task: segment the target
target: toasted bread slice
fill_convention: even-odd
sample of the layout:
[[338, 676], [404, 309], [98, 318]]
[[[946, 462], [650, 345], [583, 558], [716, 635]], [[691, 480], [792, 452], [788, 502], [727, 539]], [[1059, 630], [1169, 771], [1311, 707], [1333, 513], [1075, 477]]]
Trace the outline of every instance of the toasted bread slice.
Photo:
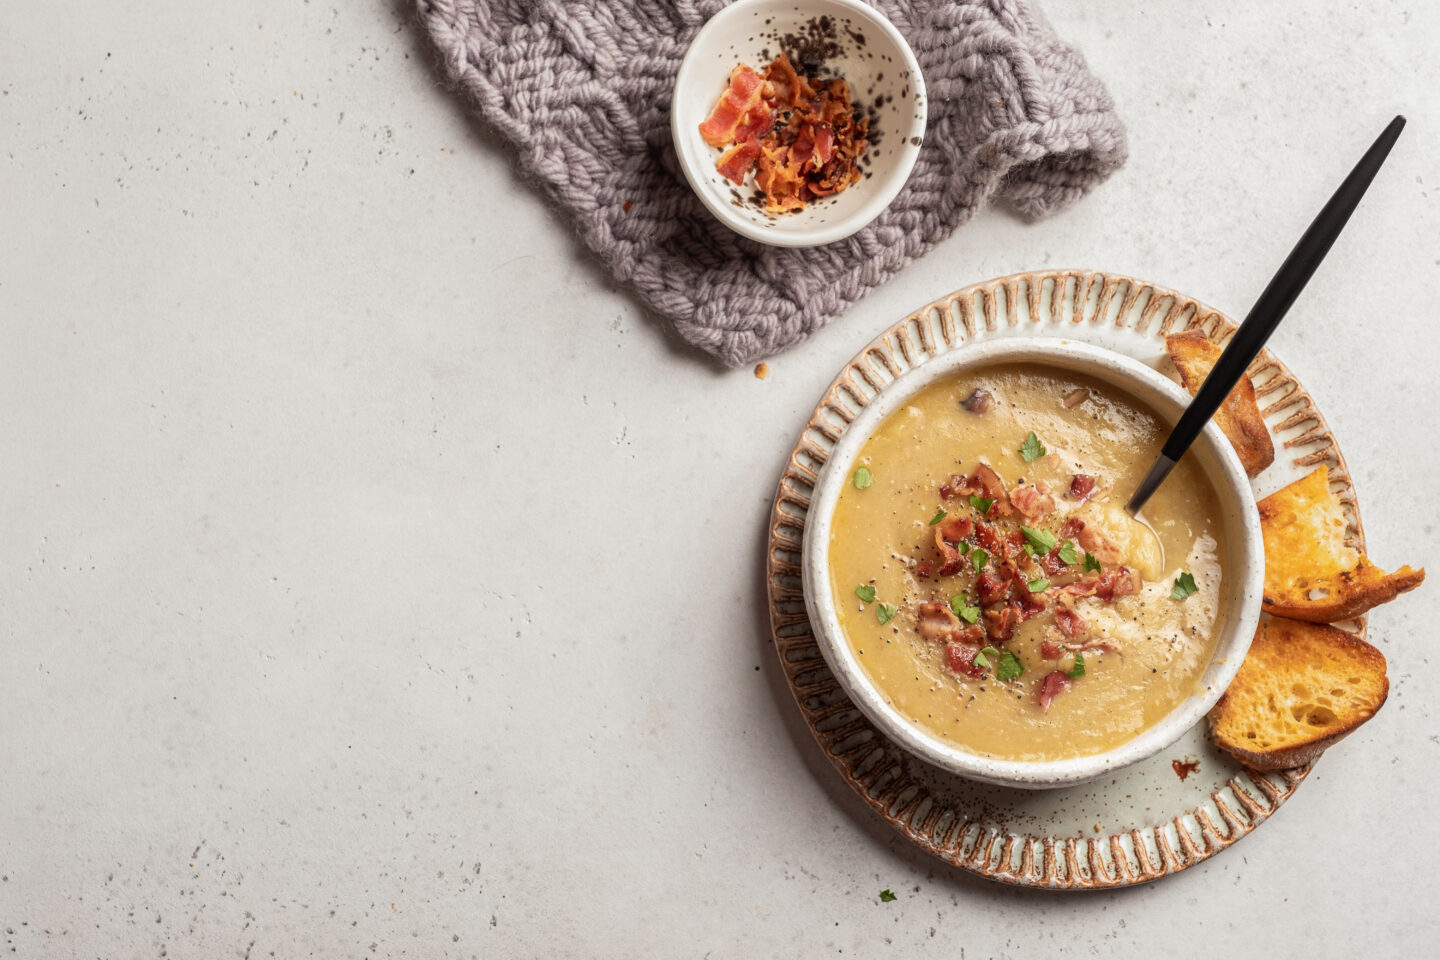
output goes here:
[[1375, 647], [1334, 627], [1272, 617], [1262, 622], [1237, 676], [1208, 716], [1214, 743], [1249, 767], [1263, 771], [1286, 769], [1313, 761], [1320, 753], [1356, 729], [1376, 713], [1389, 695], [1385, 658]]
[[1264, 541], [1266, 566], [1263, 608], [1273, 614], [1319, 623], [1330, 623], [1354, 617], [1421, 584], [1426, 572], [1405, 566], [1390, 574], [1372, 565], [1365, 555], [1344, 544], [1346, 523], [1339, 499], [1329, 490], [1328, 469], [1323, 465], [1311, 473], [1259, 502], [1258, 506]]
[[[1235, 449], [1247, 474], [1253, 478], [1273, 463], [1275, 455], [1273, 442], [1260, 413], [1252, 381], [1246, 375], [1236, 385], [1213, 417]], [[1204, 333], [1197, 330], [1165, 337], [1166, 349], [1180, 374], [1183, 385], [1191, 395], [1195, 395], [1222, 353], [1221, 348], [1210, 341]]]

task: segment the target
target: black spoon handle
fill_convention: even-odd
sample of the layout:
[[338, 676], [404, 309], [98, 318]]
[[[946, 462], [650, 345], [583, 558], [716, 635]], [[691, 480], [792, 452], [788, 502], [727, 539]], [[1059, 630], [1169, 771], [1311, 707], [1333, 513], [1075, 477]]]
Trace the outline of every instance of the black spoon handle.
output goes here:
[[[1405, 126], [1405, 118], [1397, 115], [1377, 138], [1304, 233], [1237, 330], [1162, 447], [1162, 463], [1167, 459], [1171, 466], [1181, 458], [1251, 364], [1333, 245]], [[1163, 475], [1152, 484], [1148, 476], [1131, 500], [1130, 510], [1136, 512], [1158, 484]]]

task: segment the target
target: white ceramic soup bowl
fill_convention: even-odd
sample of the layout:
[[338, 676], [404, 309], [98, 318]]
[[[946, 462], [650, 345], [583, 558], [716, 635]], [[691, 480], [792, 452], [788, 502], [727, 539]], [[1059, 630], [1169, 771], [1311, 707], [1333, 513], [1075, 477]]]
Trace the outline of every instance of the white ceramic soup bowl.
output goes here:
[[[718, 11], [698, 32], [679, 68], [673, 92], [670, 130], [684, 176], [707, 208], [731, 229], [753, 240], [780, 246], [814, 246], [842, 240], [866, 226], [890, 204], [908, 179], [923, 141], [926, 119], [926, 96], [920, 68], [907, 42], [882, 14], [858, 0], [740, 0]], [[698, 130], [725, 91], [733, 68], [744, 62], [761, 72], [784, 47], [778, 38], [806, 33], [807, 25], [821, 17], [830, 19], [838, 52], [825, 57], [825, 75], [846, 79], [858, 110], [871, 114], [870, 146], [862, 162], [865, 178], [834, 196], [811, 202], [802, 212], [771, 215], [751, 199], [755, 191], [752, 174], [738, 187], [715, 169], [722, 152], [704, 141]]]
[[833, 514], [843, 485], [850, 479], [860, 449], [888, 415], [901, 408], [923, 387], [966, 370], [1007, 362], [1020, 362], [1085, 374], [1123, 390], [1173, 426], [1190, 399], [1179, 385], [1138, 361], [1101, 348], [1058, 338], [1014, 337], [960, 348], [906, 373], [881, 392], [848, 427], [819, 474], [809, 510], [802, 552], [803, 584], [808, 615], [819, 646], [833, 673], [857, 707], [891, 740], [931, 764], [974, 780], [1018, 788], [1053, 788], [1089, 781], [1150, 757], [1172, 744], [1208, 712], [1234, 677], [1248, 649], [1260, 614], [1264, 571], [1263, 542], [1252, 488], [1237, 455], [1215, 422], [1209, 423], [1186, 456], [1194, 459], [1217, 494], [1221, 515], [1220, 539], [1225, 583], [1221, 604], [1226, 614], [1212, 661], [1202, 676], [1201, 692], [1178, 703], [1161, 721], [1109, 751], [1072, 759], [1034, 762], [990, 758], [938, 739], [904, 718], [875, 687], [841, 630], [828, 568]]

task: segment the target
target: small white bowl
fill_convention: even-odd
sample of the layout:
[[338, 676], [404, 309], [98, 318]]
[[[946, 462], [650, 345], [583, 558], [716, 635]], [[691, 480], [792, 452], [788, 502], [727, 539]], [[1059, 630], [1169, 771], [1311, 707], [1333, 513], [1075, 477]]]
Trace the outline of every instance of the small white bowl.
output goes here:
[[889, 739], [934, 765], [972, 779], [1009, 787], [1054, 788], [1093, 780], [1162, 751], [1203, 718], [1235, 676], [1248, 649], [1259, 618], [1263, 588], [1264, 547], [1252, 488], [1236, 453], [1212, 419], [1186, 456], [1195, 459], [1218, 495], [1225, 557], [1225, 620], [1212, 661], [1203, 676], [1203, 694], [1188, 697], [1159, 722], [1123, 744], [1106, 752], [1068, 760], [1037, 762], [999, 760], [979, 755], [935, 738], [905, 719], [876, 689], [843, 635], [835, 610], [828, 560], [833, 513], [841, 490], [864, 443], [889, 414], [902, 407], [923, 387], [960, 371], [1009, 361], [1033, 363], [1087, 374], [1126, 391], [1173, 425], [1190, 399], [1177, 384], [1136, 360], [1087, 344], [1055, 338], [1014, 337], [964, 347], [906, 373], [883, 390], [847, 428], [818, 476], [808, 514], [802, 550], [802, 579], [808, 615], [819, 646], [833, 673], [853, 702]]
[[[923, 141], [926, 121], [925, 87], [919, 65], [906, 41], [882, 14], [857, 0], [739, 0], [713, 16], [696, 35], [678, 71], [673, 92], [671, 116], [672, 137], [682, 169], [695, 192], [715, 216], [742, 236], [773, 245], [799, 247], [830, 243], [849, 236], [866, 226], [887, 207], [907, 181]], [[802, 34], [808, 22], [828, 16], [835, 25], [840, 54], [825, 58], [826, 75], [845, 78], [858, 109], [871, 116], [871, 143], [862, 163], [865, 178], [832, 197], [810, 202], [802, 212], [770, 215], [754, 200], [753, 173], [738, 187], [715, 169], [722, 152], [705, 143], [698, 130], [725, 90], [733, 68], [744, 62], [761, 72], [783, 47], [776, 37]]]

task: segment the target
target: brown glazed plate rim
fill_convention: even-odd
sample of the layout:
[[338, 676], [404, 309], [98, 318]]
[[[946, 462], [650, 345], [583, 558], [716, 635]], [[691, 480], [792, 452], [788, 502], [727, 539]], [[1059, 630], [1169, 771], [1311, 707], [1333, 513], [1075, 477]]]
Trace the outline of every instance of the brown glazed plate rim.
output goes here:
[[[780, 666], [807, 726], [846, 784], [913, 845], [968, 872], [1010, 885], [1047, 889], [1108, 889], [1158, 880], [1203, 862], [1246, 836], [1277, 811], [1305, 779], [1312, 766], [1265, 774], [1250, 771], [1209, 744], [1200, 723], [1173, 748], [1112, 778], [1062, 790], [1037, 792], [987, 786], [932, 768], [889, 741], [847, 698], [819, 652], [805, 612], [800, 553], [812, 485], [830, 450], [859, 412], [903, 373], [973, 342], [1008, 336], [1057, 336], [1103, 346], [1143, 361], [1176, 378], [1164, 355], [1164, 335], [1197, 328], [1220, 344], [1234, 331], [1233, 321], [1192, 297], [1123, 275], [1084, 270], [1051, 270], [1020, 273], [966, 286], [915, 311], [876, 337], [843, 367], [814, 409], [782, 471], [770, 517], [765, 564], [772, 637]], [[1252, 483], [1258, 499], [1325, 463], [1346, 511], [1349, 542], [1363, 550], [1364, 536], [1349, 471], [1333, 435], [1310, 395], [1284, 364], [1265, 350], [1249, 369], [1264, 419], [1277, 448], [1276, 462]], [[1362, 618], [1344, 626], [1364, 637]]]

